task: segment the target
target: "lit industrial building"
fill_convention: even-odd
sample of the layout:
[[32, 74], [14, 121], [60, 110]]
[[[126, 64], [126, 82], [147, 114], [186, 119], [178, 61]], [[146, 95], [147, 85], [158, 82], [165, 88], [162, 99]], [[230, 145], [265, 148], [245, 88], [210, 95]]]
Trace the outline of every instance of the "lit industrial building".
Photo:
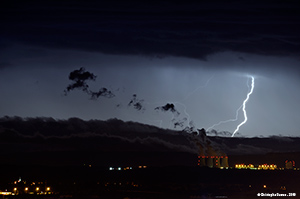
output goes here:
[[264, 164], [255, 166], [252, 164], [247, 164], [249, 165], [243, 164], [236, 164], [235, 167], [237, 169], [246, 169], [261, 170], [275, 170], [279, 169], [277, 167], [277, 165], [273, 164]]
[[228, 168], [228, 156], [198, 156], [198, 166], [206, 166], [212, 168]]

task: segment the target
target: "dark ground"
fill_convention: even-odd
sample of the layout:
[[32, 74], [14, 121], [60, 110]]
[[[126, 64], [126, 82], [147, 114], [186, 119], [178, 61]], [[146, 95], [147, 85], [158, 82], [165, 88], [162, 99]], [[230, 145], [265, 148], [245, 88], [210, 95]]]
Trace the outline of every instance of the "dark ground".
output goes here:
[[[27, 166], [21, 165], [17, 166], [5, 165], [1, 165], [1, 186], [0, 190], [13, 190], [13, 187], [18, 186], [18, 190], [24, 190], [24, 186], [30, 186], [30, 182], [44, 182], [42, 186], [50, 186], [54, 194], [52, 197], [61, 198], [64, 196], [71, 196], [75, 198], [138, 198], [142, 199], [159, 198], [218, 198], [225, 196], [229, 198], [257, 198], [256, 193], [296, 193], [298, 196], [290, 198], [299, 198], [300, 176], [300, 171], [290, 170], [263, 171], [253, 170], [219, 169], [214, 169], [199, 167], [178, 166], [162, 167], [148, 167], [144, 169], [140, 169], [135, 167], [131, 170], [116, 170], [110, 171], [108, 167], [101, 167], [85, 165], [79, 166]], [[34, 197], [28, 195], [10, 196], [11, 197], [19, 198]], [[16, 185], [11, 183], [17, 179], [22, 178], [22, 182]], [[287, 190], [280, 190], [284, 186]], [[22, 184], [25, 180], [27, 185]], [[263, 185], [268, 186], [263, 189]], [[33, 196], [39, 198], [43, 196]]]

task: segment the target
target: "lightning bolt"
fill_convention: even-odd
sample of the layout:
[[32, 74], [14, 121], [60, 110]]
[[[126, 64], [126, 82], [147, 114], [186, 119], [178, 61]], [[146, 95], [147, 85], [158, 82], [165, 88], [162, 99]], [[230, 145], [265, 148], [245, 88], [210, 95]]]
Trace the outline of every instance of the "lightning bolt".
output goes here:
[[[186, 95], [184, 99], [181, 100], [181, 102], [174, 102], [174, 104], [178, 104], [182, 106], [184, 108], [184, 112], [187, 117], [187, 126], [190, 127], [191, 127], [190, 125], [191, 121], [189, 113], [187, 111], [187, 106], [182, 102], [184, 102], [197, 92], [200, 88], [204, 88], [207, 87], [208, 84], [214, 76], [214, 73], [205, 83], [205, 84], [198, 87], [194, 90]], [[175, 117], [171, 118], [174, 119], [174, 118]], [[170, 125], [171, 127], [171, 124]]]
[[[186, 95], [182, 100], [174, 102], [170, 100], [165, 100], [167, 101], [174, 104], [179, 105], [183, 107], [183, 111], [186, 117], [187, 121], [187, 126], [190, 127], [191, 127], [191, 118], [187, 110], [187, 107], [184, 102], [197, 92], [200, 88], [204, 88], [207, 87], [207, 86], [211, 80], [212, 78], [213, 80], [214, 75], [213, 75], [208, 79], [206, 80], [205, 84], [198, 87], [191, 92]], [[169, 127], [170, 130], [173, 123], [172, 123], [175, 118], [175, 115], [174, 112], [170, 122]], [[157, 102], [155, 103], [146, 103], [149, 104], [162, 104], [166, 102]], [[161, 123], [159, 124], [162, 124], [162, 119], [161, 121], [160, 119]]]
[[[207, 132], [208, 131], [211, 129], [215, 128], [215, 127], [220, 125], [223, 124], [230, 122], [234, 122], [238, 120], [239, 111], [240, 111], [243, 106], [243, 104], [236, 110], [236, 114], [234, 119], [229, 119], [224, 121], [220, 121], [220, 122], [211, 126], [207, 128]], [[249, 78], [247, 82], [248, 92], [250, 91], [249, 88], [250, 90], [249, 85]]]
[[238, 120], [238, 114], [240, 110], [243, 106], [242, 104], [236, 111], [236, 115], [234, 119], [224, 120], [226, 121], [220, 121], [219, 123], [215, 124], [208, 128], [207, 129], [208, 132], [209, 130], [214, 128], [215, 127], [220, 125], [223, 124], [230, 122], [234, 122]]
[[246, 99], [243, 102], [243, 108], [242, 108], [244, 115], [244, 121], [239, 124], [236, 128], [231, 137], [234, 137], [235, 133], [239, 130], [240, 127], [246, 123], [248, 119], [247, 117], [246, 108], [246, 104], [249, 99], [250, 96], [253, 92], [255, 84], [254, 83], [254, 78], [255, 77], [251, 76], [252, 81], [251, 86], [251, 88], [247, 95]]

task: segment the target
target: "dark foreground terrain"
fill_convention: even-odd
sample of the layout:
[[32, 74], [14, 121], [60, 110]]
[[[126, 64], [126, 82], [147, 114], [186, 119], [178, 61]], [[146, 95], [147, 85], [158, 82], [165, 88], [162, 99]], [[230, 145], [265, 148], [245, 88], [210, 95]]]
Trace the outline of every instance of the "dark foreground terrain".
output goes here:
[[[143, 168], [135, 167], [118, 167], [114, 168], [104, 167], [96, 167], [91, 165], [73, 166], [19, 166], [1, 165], [1, 179], [0, 190], [19, 194], [14, 196], [13, 195], [3, 196], [3, 198], [108, 198], [106, 199], [114, 198], [118, 199], [129, 198], [149, 199], [160, 198], [258, 198], [257, 193], [264, 193], [297, 194], [290, 197], [271, 197], [274, 198], [300, 198], [300, 170], [248, 170], [226, 169], [213, 169], [201, 167], [174, 166], [164, 167], [147, 167]], [[46, 187], [49, 187], [49, 194], [45, 195]], [[35, 187], [39, 187], [38, 192]], [[24, 191], [27, 186], [28, 190]]]

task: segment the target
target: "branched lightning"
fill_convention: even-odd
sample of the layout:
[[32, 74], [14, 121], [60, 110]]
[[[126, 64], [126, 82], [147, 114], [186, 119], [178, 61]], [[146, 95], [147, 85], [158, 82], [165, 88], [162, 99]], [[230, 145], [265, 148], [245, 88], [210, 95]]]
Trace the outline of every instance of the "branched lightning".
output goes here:
[[[187, 126], [190, 127], [191, 127], [190, 124], [191, 123], [190, 116], [187, 111], [187, 107], [186, 106], [183, 102], [190, 98], [193, 95], [201, 88], [203, 88], [207, 87], [208, 84], [214, 76], [213, 74], [205, 83], [205, 84], [198, 87], [194, 90], [186, 95], [184, 99], [181, 100], [181, 102], [174, 102], [174, 104], [178, 104], [182, 106], [184, 108], [184, 112], [187, 117], [186, 120], [187, 118]], [[174, 119], [174, 118], [175, 117], [171, 118]]]
[[242, 108], [244, 115], [244, 121], [239, 124], [236, 128], [231, 137], [233, 137], [235, 134], [239, 129], [242, 125], [246, 123], [248, 118], [247, 117], [246, 108], [246, 104], [249, 99], [249, 98], [253, 91], [255, 85], [254, 84], [254, 78], [255, 77], [251, 76], [252, 81], [251, 86], [250, 92], [248, 92], [247, 96], [243, 103], [243, 108]]
[[[194, 90], [186, 95], [182, 100], [174, 102], [170, 101], [167, 102], [169, 102], [178, 105], [182, 106], [183, 108], [184, 115], [187, 116], [183, 119], [186, 119], [187, 125], [187, 127], [191, 127], [191, 118], [187, 110], [187, 107], [184, 102], [188, 99], [193, 95], [201, 88], [207, 87], [208, 84], [214, 76], [213, 74], [205, 83], [205, 84], [198, 87]], [[174, 121], [177, 117], [178, 120], [180, 120], [176, 114], [177, 113], [173, 113], [172, 116], [171, 121], [170, 119], [169, 129], [171, 129], [171, 127], [174, 123]], [[149, 104], [162, 104], [166, 102], [157, 102], [155, 103], [146, 103]], [[160, 119], [161, 123], [159, 124], [162, 124], [162, 122]]]
[[208, 84], [214, 76], [213, 74], [206, 82], [205, 84], [198, 87], [193, 91], [186, 95], [186, 97], [181, 101], [186, 101], [189, 97], [190, 99], [190, 96], [197, 92], [200, 88], [204, 88], [207, 87]]
[[[211, 129], [215, 128], [215, 127], [220, 125], [223, 124], [230, 122], [234, 122], [238, 120], [239, 111], [240, 111], [243, 106], [243, 104], [241, 105], [240, 106], [236, 111], [236, 114], [234, 119], [230, 119], [222, 121], [221, 121], [218, 123], [211, 126], [207, 128], [207, 132], [208, 131]], [[248, 92], [250, 91], [249, 88], [250, 90], [249, 85], [249, 78], [247, 82]]]
[[223, 124], [230, 122], [234, 122], [238, 120], [238, 114], [240, 110], [243, 106], [242, 104], [236, 111], [236, 115], [234, 119], [224, 120], [226, 121], [220, 121], [219, 123], [215, 124], [208, 128], [207, 129], [208, 132], [209, 130], [214, 128], [215, 127], [220, 125]]

